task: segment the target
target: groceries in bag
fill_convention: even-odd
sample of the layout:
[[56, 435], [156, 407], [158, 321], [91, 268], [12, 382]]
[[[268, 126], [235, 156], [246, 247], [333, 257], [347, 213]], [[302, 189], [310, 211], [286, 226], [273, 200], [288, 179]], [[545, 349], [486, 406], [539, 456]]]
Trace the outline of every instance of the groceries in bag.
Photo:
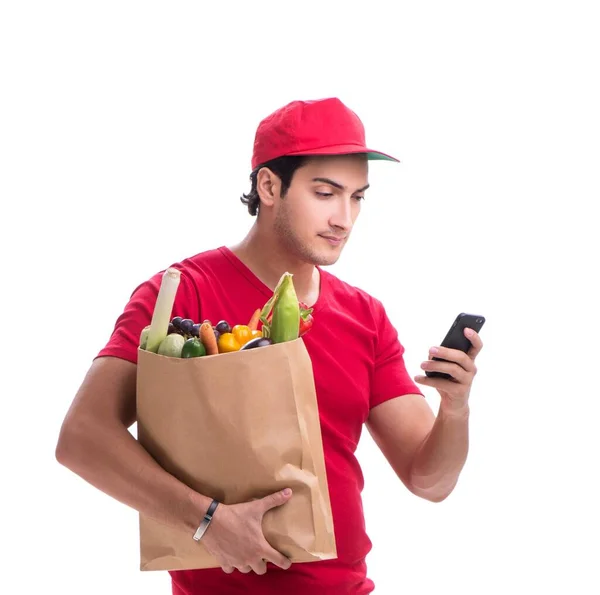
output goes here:
[[278, 343], [295, 340], [309, 331], [313, 324], [313, 310], [298, 300], [293, 281], [293, 274], [287, 272], [282, 275], [271, 297], [262, 308], [257, 308], [247, 324], [235, 324], [231, 326], [227, 320], [221, 320], [214, 326], [210, 320], [200, 322], [178, 316], [171, 317], [181, 274], [180, 270], [170, 267], [163, 275], [151, 323], [141, 331], [139, 345], [141, 349], [169, 357], [182, 358], [201, 357], [265, 347]]

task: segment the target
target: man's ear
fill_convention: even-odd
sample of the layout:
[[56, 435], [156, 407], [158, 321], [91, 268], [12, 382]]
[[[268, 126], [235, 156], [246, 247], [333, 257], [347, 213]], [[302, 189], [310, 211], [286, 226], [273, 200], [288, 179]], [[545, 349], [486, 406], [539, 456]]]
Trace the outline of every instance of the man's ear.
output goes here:
[[278, 176], [273, 171], [266, 167], [262, 167], [257, 174], [257, 191], [262, 205], [268, 207], [272, 207], [277, 199], [280, 195], [281, 187], [281, 182]]

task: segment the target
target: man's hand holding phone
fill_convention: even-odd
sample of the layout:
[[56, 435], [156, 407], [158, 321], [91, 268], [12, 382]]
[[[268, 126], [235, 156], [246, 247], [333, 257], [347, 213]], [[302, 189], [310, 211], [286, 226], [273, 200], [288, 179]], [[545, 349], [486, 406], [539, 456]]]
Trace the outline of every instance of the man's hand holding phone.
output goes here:
[[429, 358], [420, 365], [427, 375], [414, 377], [415, 382], [438, 389], [442, 401], [441, 406], [445, 412], [462, 412], [468, 409], [468, 401], [473, 380], [477, 372], [475, 361], [477, 356], [483, 347], [483, 343], [478, 333], [485, 321], [485, 317], [466, 314], [462, 313], [457, 317], [440, 346], [432, 347], [429, 351]]

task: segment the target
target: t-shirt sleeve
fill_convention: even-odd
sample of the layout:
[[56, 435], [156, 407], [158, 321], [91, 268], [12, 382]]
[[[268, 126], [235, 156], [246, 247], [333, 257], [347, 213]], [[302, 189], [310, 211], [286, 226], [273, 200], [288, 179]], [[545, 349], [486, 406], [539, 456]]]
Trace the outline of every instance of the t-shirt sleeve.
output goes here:
[[[133, 292], [123, 311], [117, 319], [108, 342], [98, 353], [95, 358], [110, 356], [121, 358], [137, 364], [138, 348], [141, 331], [150, 324], [161, 283], [164, 271], [161, 271], [146, 281], [137, 286]], [[188, 277], [182, 272], [172, 311], [172, 316], [179, 316], [196, 321], [200, 321], [200, 310], [198, 297]]]
[[391, 323], [383, 305], [375, 299], [375, 318], [377, 322], [377, 340], [375, 356], [374, 371], [371, 392], [370, 407], [372, 408], [390, 399], [408, 394], [423, 394], [406, 369], [404, 358], [405, 347], [400, 343], [396, 328]]

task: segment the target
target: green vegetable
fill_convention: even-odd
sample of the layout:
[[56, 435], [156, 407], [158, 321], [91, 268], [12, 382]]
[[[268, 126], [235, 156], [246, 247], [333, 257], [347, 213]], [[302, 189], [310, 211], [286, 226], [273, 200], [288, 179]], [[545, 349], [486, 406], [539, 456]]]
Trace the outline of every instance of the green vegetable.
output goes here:
[[299, 335], [300, 313], [299, 302], [295, 290], [292, 278], [293, 274], [286, 272], [282, 276], [274, 291], [272, 298], [265, 305], [261, 313], [261, 320], [263, 324], [263, 336], [270, 338], [273, 343], [280, 343], [297, 339]]
[[140, 348], [145, 350], [146, 348], [148, 336], [150, 328], [150, 325], [147, 325], [142, 331], [140, 335], [140, 339], [139, 344], [140, 342]]
[[146, 346], [146, 350], [156, 353], [162, 341], [167, 337], [170, 319], [177, 291], [180, 281], [180, 270], [173, 268], [168, 268], [163, 275], [161, 284], [155, 305], [148, 335]]
[[206, 355], [206, 349], [202, 342], [196, 337], [191, 337], [185, 341], [182, 349], [181, 356], [182, 358], [186, 358], [201, 357]]
[[175, 357], [177, 358], [182, 357], [182, 350], [186, 340], [183, 336], [176, 333], [169, 334], [161, 342], [157, 350], [158, 354], [170, 357]]

